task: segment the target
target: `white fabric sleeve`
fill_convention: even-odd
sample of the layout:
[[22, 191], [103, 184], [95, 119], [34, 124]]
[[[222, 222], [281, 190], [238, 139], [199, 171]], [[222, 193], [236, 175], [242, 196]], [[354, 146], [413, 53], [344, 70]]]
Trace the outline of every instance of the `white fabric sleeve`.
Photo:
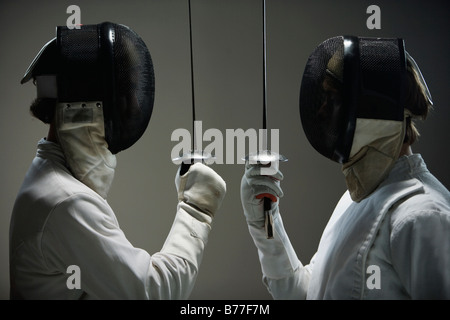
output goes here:
[[306, 297], [311, 271], [309, 266], [304, 267], [299, 260], [293, 248], [283, 225], [282, 218], [278, 211], [278, 206], [276, 209], [271, 211], [273, 215], [273, 239], [267, 239], [265, 229], [259, 225], [250, 223], [248, 225], [249, 231], [257, 248], [263, 275], [263, 282], [266, 286], [274, 299], [305, 299]]
[[81, 277], [81, 289], [87, 293], [87, 297], [97, 299], [186, 299], [192, 291], [210, 229], [210, 225], [195, 218], [191, 214], [206, 215], [184, 203], [179, 204], [172, 228], [161, 251], [151, 255], [144, 250], [134, 247], [127, 239], [117, 223], [114, 213], [106, 202], [89, 194], [75, 194], [58, 205], [49, 217], [44, 228], [41, 244], [42, 253], [49, 269], [56, 273], [65, 273], [68, 265], [77, 265], [80, 269]]

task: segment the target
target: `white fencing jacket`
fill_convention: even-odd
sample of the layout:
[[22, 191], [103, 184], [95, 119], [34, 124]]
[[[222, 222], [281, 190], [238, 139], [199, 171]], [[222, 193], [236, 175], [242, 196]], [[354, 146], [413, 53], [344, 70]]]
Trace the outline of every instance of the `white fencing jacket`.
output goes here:
[[[57, 144], [41, 140], [38, 145], [38, 150], [17, 197], [11, 220], [10, 233], [10, 265], [11, 299], [186, 299], [193, 288], [210, 229], [208, 224], [193, 218], [192, 214], [198, 216], [202, 214], [192, 207], [183, 202], [178, 203], [175, 219], [169, 234], [161, 251], [152, 255], [141, 249], [133, 247], [120, 228], [113, 211], [106, 201], [91, 189], [73, 177], [65, 165], [63, 153]], [[70, 266], [77, 266], [79, 270], [80, 289], [74, 288], [76, 274]]]
[[263, 272], [263, 281], [272, 295], [276, 299], [450, 299], [450, 193], [427, 169], [423, 160], [419, 153], [411, 156], [404, 156], [399, 159], [385, 181], [369, 197], [358, 203], [352, 201], [347, 190], [337, 205], [323, 233], [317, 251], [308, 265], [303, 265], [298, 259], [285, 231], [280, 214], [274, 214], [274, 239], [265, 239], [265, 231], [248, 226], [257, 247]]

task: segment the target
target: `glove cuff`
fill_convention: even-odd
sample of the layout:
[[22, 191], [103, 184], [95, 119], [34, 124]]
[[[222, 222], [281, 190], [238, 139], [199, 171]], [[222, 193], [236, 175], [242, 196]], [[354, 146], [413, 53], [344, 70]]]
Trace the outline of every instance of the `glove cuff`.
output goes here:
[[286, 277], [292, 274], [297, 268], [302, 266], [293, 248], [284, 228], [281, 216], [277, 209], [277, 213], [273, 215], [273, 239], [267, 239], [264, 228], [248, 222], [248, 229], [258, 250], [258, 254], [264, 276], [273, 279], [278, 279]]
[[161, 251], [163, 253], [172, 254], [184, 258], [195, 266], [197, 270], [201, 263], [204, 249], [208, 241], [209, 233], [211, 229], [210, 224], [200, 221], [197, 217], [200, 215], [206, 216], [205, 214], [199, 213], [195, 213], [196, 210], [184, 203], [179, 203], [177, 212], [169, 234], [165, 242]]

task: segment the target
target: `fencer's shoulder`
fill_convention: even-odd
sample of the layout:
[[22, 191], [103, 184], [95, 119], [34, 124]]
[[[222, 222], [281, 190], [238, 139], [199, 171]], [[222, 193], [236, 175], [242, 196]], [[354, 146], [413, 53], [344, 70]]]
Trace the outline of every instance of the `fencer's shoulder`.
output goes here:
[[55, 209], [58, 208], [60, 212], [61, 208], [65, 208], [62, 211], [67, 211], [72, 210], [81, 214], [84, 212], [113, 212], [106, 200], [93, 190], [70, 174], [64, 174], [62, 175], [57, 175], [58, 184], [56, 182], [55, 199], [54, 203]]
[[50, 190], [60, 201], [64, 199], [73, 197], [77, 195], [86, 195], [90, 198], [97, 200], [103, 199], [99, 195], [90, 188], [80, 181], [73, 176], [67, 168], [56, 165], [53, 163], [49, 163], [50, 168], [47, 172], [47, 176], [45, 180], [49, 180], [48, 186]]
[[351, 198], [349, 191], [347, 189], [341, 197], [334, 209], [332, 214], [329, 220], [328, 225], [333, 225], [335, 221], [336, 221], [346, 212], [348, 208], [352, 205], [353, 201]]
[[74, 224], [89, 225], [93, 226], [99, 223], [103, 224], [108, 221], [109, 224], [117, 226], [117, 221], [113, 211], [106, 201], [102, 199], [94, 192], [74, 192], [69, 196], [62, 198], [60, 202], [56, 203], [50, 212], [46, 223], [47, 227], [50, 225], [66, 225], [72, 221], [72, 225]]
[[23, 201], [37, 204], [41, 211], [49, 213], [62, 204], [70, 203], [74, 206], [79, 206], [86, 202], [97, 203], [100, 205], [107, 205], [106, 201], [102, 198], [94, 191], [74, 177], [67, 168], [59, 162], [44, 158], [35, 158], [24, 182], [19, 196]]
[[421, 187], [418, 191], [403, 199], [393, 206], [391, 210], [390, 221], [393, 232], [398, 231], [408, 226], [417, 228], [421, 226], [433, 225], [437, 222], [448, 229], [450, 232], [450, 194], [448, 190], [437, 184], [418, 181]]
[[58, 176], [59, 182], [55, 184], [58, 190], [54, 190], [54, 195], [51, 204], [48, 209], [48, 217], [45, 223], [45, 229], [48, 230], [50, 228], [54, 229], [63, 226], [66, 231], [69, 228], [83, 228], [87, 226], [93, 227], [98, 224], [107, 224], [114, 228], [118, 226], [117, 220], [113, 211], [108, 202], [91, 189], [72, 176], [64, 175]]

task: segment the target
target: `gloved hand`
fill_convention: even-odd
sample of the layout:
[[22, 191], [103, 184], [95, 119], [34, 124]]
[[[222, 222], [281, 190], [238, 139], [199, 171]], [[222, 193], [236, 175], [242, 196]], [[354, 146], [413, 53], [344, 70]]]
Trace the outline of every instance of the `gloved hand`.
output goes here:
[[261, 175], [261, 169], [265, 165], [257, 164], [250, 164], [247, 162], [245, 166], [245, 172], [241, 180], [241, 200], [247, 223], [256, 227], [261, 228], [265, 226], [264, 205], [264, 197], [270, 198], [272, 202], [271, 212], [278, 212], [279, 199], [283, 196], [283, 192], [280, 186], [280, 182], [283, 178], [283, 175], [279, 169], [278, 162], [277, 164], [273, 163], [274, 171], [275, 173], [271, 175]]
[[[201, 163], [193, 163], [187, 172], [180, 176], [180, 167], [176, 175], [175, 182], [178, 195], [178, 200], [184, 202], [205, 214], [210, 218], [205, 221], [210, 223], [216, 212], [220, 207], [223, 199], [226, 193], [226, 183], [213, 169]], [[205, 220], [199, 217], [195, 217], [200, 220]]]
[[[177, 212], [168, 236], [160, 252], [166, 255], [171, 255], [185, 260], [185, 266], [177, 270], [176, 274], [181, 274], [185, 282], [181, 280], [177, 281], [177, 288], [180, 286], [186, 286], [185, 291], [188, 296], [192, 289], [196, 278], [198, 269], [201, 263], [204, 251], [207, 244], [210, 232], [212, 228], [212, 221], [214, 216], [221, 204], [226, 192], [226, 185], [223, 179], [212, 169], [201, 163], [194, 163], [188, 167], [188, 171], [181, 175], [180, 174], [181, 165], [178, 169], [175, 179], [175, 183], [178, 197]], [[169, 270], [174, 270], [172, 266]]]

